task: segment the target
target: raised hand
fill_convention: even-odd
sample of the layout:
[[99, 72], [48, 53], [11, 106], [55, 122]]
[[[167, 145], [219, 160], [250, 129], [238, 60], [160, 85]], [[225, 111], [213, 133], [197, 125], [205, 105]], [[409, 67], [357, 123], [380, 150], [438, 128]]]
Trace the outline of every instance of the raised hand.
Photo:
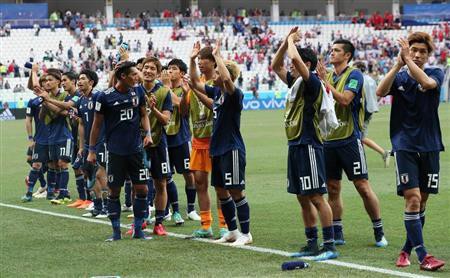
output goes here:
[[292, 28], [291, 29], [286, 37], [286, 39], [292, 34], [297, 33], [299, 28], [300, 27], [296, 26]]
[[216, 43], [216, 45], [212, 52], [213, 55], [215, 56], [219, 56], [220, 54], [221, 43], [221, 39], [219, 38], [217, 38]]
[[122, 47], [119, 48], [120, 57], [120, 61], [127, 61], [129, 58], [129, 54], [127, 50]]
[[161, 73], [161, 80], [164, 86], [169, 87], [167, 88], [171, 88], [171, 85], [170, 74], [168, 70], [163, 70]]
[[36, 86], [35, 85], [34, 90], [35, 95], [42, 97], [44, 100], [49, 98], [49, 96], [48, 92], [41, 88], [41, 87]]
[[400, 53], [401, 57], [403, 60], [403, 62], [410, 58], [409, 46], [409, 42], [404, 38], [400, 38], [397, 40], [400, 48]]
[[327, 78], [327, 71], [325, 66], [322, 60], [319, 60], [316, 67], [316, 71], [320, 79], [324, 82], [326, 82]]
[[187, 74], [183, 76], [183, 79], [181, 85], [183, 92], [186, 93], [190, 90], [190, 87], [189, 82], [191, 82], [190, 79], [189, 75]]
[[156, 99], [155, 95], [151, 94], [148, 99], [148, 104], [149, 108], [153, 110], [156, 106]]
[[195, 59], [198, 55], [201, 48], [200, 43], [199, 41], [198, 41], [194, 43], [193, 48], [191, 54], [190, 58]]

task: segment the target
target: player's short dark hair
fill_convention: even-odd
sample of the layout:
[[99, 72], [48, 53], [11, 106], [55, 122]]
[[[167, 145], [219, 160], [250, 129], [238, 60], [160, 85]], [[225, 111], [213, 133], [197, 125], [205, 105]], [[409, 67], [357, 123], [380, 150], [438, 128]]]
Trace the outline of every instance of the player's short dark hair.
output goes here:
[[68, 72], [66, 72], [62, 74], [62, 76], [66, 76], [69, 80], [74, 81], [76, 81], [78, 79], [78, 75], [74, 72], [70, 71]]
[[343, 47], [344, 53], [350, 53], [351, 55], [348, 61], [349, 62], [353, 59], [355, 52], [355, 48], [353, 44], [348, 40], [343, 39], [339, 39], [335, 41], [334, 40], [333, 44], [343, 44]]
[[141, 64], [145, 59], [145, 57], [142, 57], [136, 60], [136, 64]]
[[145, 58], [142, 62], [142, 66], [143, 66], [148, 63], [154, 63], [157, 69], [157, 71], [159, 74], [162, 70], [162, 65], [158, 58], [154, 57], [148, 57], [150, 58]]
[[95, 71], [89, 70], [90, 69], [85, 69], [80, 72], [80, 75], [84, 74], [89, 80], [94, 82], [92, 87], [95, 87], [98, 83], [98, 76]]
[[178, 67], [178, 69], [182, 72], [187, 73], [187, 65], [180, 59], [175, 59], [177, 58], [173, 59], [168, 63], [169, 68], [170, 66], [174, 66]]
[[214, 57], [212, 53], [213, 49], [211, 46], [207, 46], [205, 47], [204, 47], [200, 50], [198, 55], [199, 59], [206, 59], [211, 61], [215, 63], [216, 62]]
[[119, 80], [121, 79], [121, 75], [124, 74], [128, 75], [130, 72], [130, 70], [131, 68], [136, 66], [137, 65], [133, 62], [129, 61], [125, 61], [117, 65], [117, 67], [114, 74], [118, 81]]
[[411, 34], [410, 34], [407, 39], [409, 43], [410, 46], [415, 43], [422, 43], [426, 45], [429, 54], [433, 51], [435, 47], [433, 41], [431, 37], [428, 33], [422, 32], [415, 32]]
[[47, 75], [49, 75], [53, 77], [59, 81], [61, 81], [62, 76], [61, 75], [61, 71], [59, 69], [53, 68], [49, 68], [47, 71]]
[[354, 61], [353, 66], [359, 69], [360, 71], [364, 73], [367, 69], [366, 64], [362, 61], [358, 61], [356, 62], [355, 63]]
[[310, 48], [302, 48], [298, 46], [297, 45], [297, 50], [300, 56], [304, 63], [309, 62], [311, 63], [310, 70], [310, 71], [314, 71], [316, 69], [317, 63], [318, 62], [316, 53]]

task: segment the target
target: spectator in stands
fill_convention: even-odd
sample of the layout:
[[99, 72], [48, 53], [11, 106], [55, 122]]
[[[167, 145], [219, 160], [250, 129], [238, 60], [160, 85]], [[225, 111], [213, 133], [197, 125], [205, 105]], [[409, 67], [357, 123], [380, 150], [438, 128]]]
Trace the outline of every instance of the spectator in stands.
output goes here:
[[7, 68], [5, 64], [0, 63], [0, 74], [3, 78], [4, 77], [7, 75]]
[[35, 56], [34, 50], [32, 47], [29, 52], [29, 60], [32, 64], [34, 62]]
[[[13, 93], [23, 92], [24, 90], [23, 85], [22, 88], [18, 85], [20, 84], [16, 84], [14, 88], [13, 89]], [[22, 89], [23, 87], [23, 91]]]
[[7, 79], [4, 84], [4, 89], [7, 90], [11, 89], [11, 87]]
[[10, 64], [8, 60], [8, 64], [9, 63], [7, 70], [7, 75], [10, 77], [14, 77], [14, 63], [15, 65], [14, 61], [15, 63], [14, 59]]
[[67, 55], [68, 59], [71, 60], [72, 60], [74, 56], [72, 47], [71, 46], [68, 50]]
[[38, 38], [41, 29], [39, 24], [36, 22], [33, 26], [33, 28], [35, 36], [37, 36]]
[[6, 36], [9, 37], [11, 33], [11, 25], [9, 21], [7, 21], [3, 28]]

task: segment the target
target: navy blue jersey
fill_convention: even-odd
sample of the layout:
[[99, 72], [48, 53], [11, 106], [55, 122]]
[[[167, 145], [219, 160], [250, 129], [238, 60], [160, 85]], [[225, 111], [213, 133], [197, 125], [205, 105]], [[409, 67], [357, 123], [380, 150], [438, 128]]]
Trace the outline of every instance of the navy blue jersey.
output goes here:
[[[85, 148], [87, 149], [89, 145], [89, 140], [92, 127], [94, 118], [94, 107], [100, 92], [92, 92], [89, 97], [83, 96], [80, 98], [77, 104], [78, 115], [81, 119], [83, 123], [84, 129], [84, 136]], [[104, 122], [103, 124], [96, 145], [103, 144], [104, 142]]]
[[[73, 140], [70, 123], [70, 120], [68, 119], [68, 115], [65, 116], [60, 114], [57, 114], [56, 118], [53, 119], [48, 125], [49, 131], [49, 135], [48, 139], [49, 145], [53, 145], [59, 143], [66, 142], [68, 139]], [[71, 101], [72, 97], [68, 94], [63, 101], [66, 102]]]
[[442, 70], [437, 68], [425, 68], [425, 73], [436, 81], [437, 87], [431, 90], [423, 90], [419, 83], [410, 76], [407, 71], [397, 73], [389, 93], [393, 96], [390, 121], [390, 135], [393, 151], [429, 152], [434, 151], [443, 151], [444, 147], [442, 142], [438, 110], [441, 84], [444, 78], [444, 74]]
[[231, 150], [237, 149], [245, 153], [245, 146], [240, 131], [240, 122], [241, 112], [243, 108], [243, 94], [240, 89], [236, 88], [234, 93], [230, 95], [227, 93], [222, 93], [220, 87], [212, 87], [205, 84], [205, 90], [208, 96], [214, 100], [213, 109], [213, 130], [210, 145], [210, 156], [220, 156]]
[[140, 132], [140, 121], [141, 123], [140, 107], [146, 105], [144, 93], [141, 87], [135, 87], [131, 89], [126, 93], [121, 93], [112, 87], [103, 92], [98, 95], [95, 105], [96, 113], [104, 114], [105, 132], [105, 139], [108, 152], [120, 155], [128, 155], [141, 152], [143, 147]]
[[[78, 123], [75, 121], [71, 119], [71, 123], [72, 135], [74, 142], [75, 145], [78, 145]], [[74, 106], [75, 108], [78, 107], [78, 104], [81, 97], [82, 96], [80, 92], [78, 91], [77, 91], [73, 94], [75, 95], [71, 95], [71, 101], [74, 102], [75, 106]]]
[[[355, 95], [351, 103], [350, 104], [353, 118], [353, 122], [354, 130], [352, 135], [345, 139], [339, 140], [325, 141], [324, 144], [327, 147], [340, 147], [346, 145], [354, 140], [362, 138], [362, 132], [359, 127], [358, 120], [358, 112], [360, 108], [361, 103], [363, 86], [364, 82], [364, 78], [362, 72], [358, 70], [353, 70], [349, 75], [344, 86], [344, 91], [348, 90], [354, 93]], [[341, 77], [341, 75], [337, 75], [333, 72], [333, 79], [336, 84]], [[344, 70], [342, 73], [346, 72]]]
[[35, 97], [37, 98], [30, 99], [27, 105], [26, 114], [28, 117], [32, 117], [34, 121], [35, 130], [34, 137], [34, 141], [39, 144], [44, 145], [48, 145], [49, 130], [45, 123], [39, 119], [39, 113], [42, 106], [41, 99], [40, 97]]
[[[321, 84], [320, 80], [316, 74], [310, 72], [310, 76], [307, 81], [303, 80], [305, 82], [306, 86], [304, 97], [305, 106], [303, 114], [303, 118], [302, 131], [301, 135], [296, 139], [288, 141], [288, 146], [295, 145], [312, 145], [316, 147], [323, 145], [318, 138], [317, 138], [313, 122], [313, 120], [315, 113], [319, 113], [319, 111], [315, 111], [313, 105], [319, 95], [321, 91]], [[294, 85], [295, 80], [292, 76], [290, 72], [288, 72], [286, 78], [289, 89]]]

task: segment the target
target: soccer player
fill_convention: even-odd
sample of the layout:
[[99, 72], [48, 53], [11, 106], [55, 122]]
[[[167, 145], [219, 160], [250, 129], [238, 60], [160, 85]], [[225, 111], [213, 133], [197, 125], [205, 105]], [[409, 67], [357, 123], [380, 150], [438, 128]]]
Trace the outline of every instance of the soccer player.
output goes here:
[[[74, 202], [66, 206], [69, 207], [77, 207], [85, 204], [87, 199], [86, 196], [85, 182], [81, 168], [81, 159], [77, 156], [79, 148], [78, 139], [78, 119], [75, 117], [73, 117], [70, 122], [71, 126], [71, 130], [73, 139], [73, 145], [71, 157], [71, 162], [75, 177], [76, 187], [78, 192], [79, 198]], [[62, 74], [62, 80], [61, 84], [64, 91], [68, 93], [72, 98], [74, 97], [79, 99], [81, 96], [77, 89], [76, 85], [78, 77], [77, 73], [71, 72], [66, 72]], [[74, 105], [77, 106], [77, 104]]]
[[353, 182], [364, 203], [365, 208], [372, 222], [375, 239], [377, 247], [386, 247], [388, 243], [384, 236], [380, 210], [378, 198], [372, 189], [368, 180], [368, 171], [363, 147], [361, 141], [361, 136], [364, 111], [363, 75], [359, 70], [347, 64], [353, 59], [355, 48], [349, 40], [336, 40], [331, 47], [330, 62], [334, 67], [333, 71], [327, 73], [324, 65], [319, 61], [317, 70], [328, 91], [330, 91], [336, 101], [335, 110], [339, 125], [326, 137], [324, 145], [328, 195], [328, 200], [333, 213], [333, 223], [335, 242], [336, 246], [345, 244], [342, 221], [343, 207], [340, 194], [341, 189], [342, 169], [346, 174], [348, 179]]
[[[190, 160], [190, 169], [193, 171], [196, 189], [197, 190], [201, 221], [201, 228], [194, 231], [192, 236], [202, 238], [213, 237], [213, 232], [211, 228], [212, 218], [210, 197], [208, 193], [208, 176], [211, 171], [211, 161], [209, 149], [213, 123], [213, 100], [205, 97], [202, 103], [193, 91], [188, 94], [183, 94], [180, 106], [182, 111], [189, 111], [192, 124], [193, 135], [192, 142], [192, 150]], [[200, 81], [208, 85], [213, 85], [216, 75], [215, 69], [216, 63], [211, 47], [200, 48], [200, 43], [195, 43], [190, 59], [189, 72], [195, 71], [195, 75], [197, 70], [196, 59], [198, 56], [198, 67], [201, 74]], [[221, 208], [219, 198], [217, 198], [217, 203], [219, 223], [219, 231], [220, 237], [224, 236], [227, 232], [226, 223]]]
[[[68, 189], [69, 174], [68, 167], [71, 158], [72, 138], [69, 114], [67, 109], [74, 106], [74, 101], [78, 100], [73, 98], [69, 94], [60, 90], [61, 74], [59, 70], [53, 69], [48, 69], [46, 77], [46, 82], [43, 89], [40, 87], [35, 87], [35, 93], [43, 98], [43, 105], [40, 114], [40, 119], [44, 120], [49, 129], [49, 135], [48, 139], [49, 147], [49, 161], [48, 165], [49, 169], [47, 199], [50, 199], [52, 204], [64, 204], [71, 201]], [[58, 197], [54, 198], [54, 189], [58, 183], [59, 191]]]
[[[437, 194], [439, 187], [439, 153], [445, 149], [442, 142], [438, 111], [440, 91], [444, 76], [443, 70], [436, 68], [424, 68], [434, 48], [430, 35], [423, 32], [416, 32], [409, 35], [407, 39], [402, 38], [398, 40], [400, 51], [395, 64], [380, 83], [377, 89], [377, 95], [381, 97], [389, 94], [393, 96], [390, 121], [390, 135], [396, 166], [397, 188], [397, 194], [404, 197], [405, 203], [404, 221], [406, 230], [406, 240], [396, 263], [397, 267], [405, 267], [410, 265], [409, 258], [413, 248], [416, 252], [422, 270], [434, 271], [444, 266], [445, 262], [437, 259], [428, 253], [425, 247], [422, 233], [425, 222], [425, 209], [430, 194]], [[401, 71], [405, 64], [407, 69]]]
[[[116, 66], [114, 75], [117, 81], [114, 87], [108, 89], [98, 95], [95, 105], [94, 121], [91, 130], [87, 161], [95, 165], [97, 159], [96, 154], [96, 147], [103, 123], [105, 127], [105, 133], [106, 149], [108, 150], [107, 173], [109, 193], [108, 198], [108, 216], [112, 223], [113, 235], [105, 241], [121, 240], [120, 219], [121, 210], [120, 199], [120, 193], [126, 177], [131, 179], [136, 197], [133, 204], [134, 220], [134, 229], [133, 238], [151, 239], [142, 232], [142, 226], [147, 206], [147, 181], [149, 177], [148, 170], [143, 166], [142, 149], [152, 144], [151, 132], [146, 109], [145, 94], [138, 85], [139, 73], [133, 62], [123, 61]], [[144, 128], [146, 135], [142, 141], [140, 133], [140, 124]]]
[[[296, 47], [295, 43], [301, 39], [298, 27], [293, 27], [278, 50], [272, 62], [272, 68], [279, 77], [290, 89], [287, 98], [285, 116], [285, 129], [288, 142], [288, 171], [287, 176], [289, 193], [297, 195], [297, 199], [301, 207], [307, 241], [307, 245], [293, 255], [297, 257], [308, 256], [317, 256], [314, 260], [323, 260], [337, 258], [338, 254], [334, 245], [334, 239], [332, 221], [332, 211], [323, 194], [327, 194], [325, 168], [325, 160], [323, 150], [322, 136], [319, 131], [319, 114], [323, 96], [322, 86], [319, 77], [313, 72], [317, 64], [317, 58], [314, 52], [309, 48]], [[323, 236], [323, 250], [319, 251], [318, 243], [316, 210], [319, 213]], [[284, 55], [286, 52], [292, 63], [290, 71], [286, 70], [283, 64]]]
[[366, 102], [365, 107], [364, 121], [362, 135], [362, 143], [380, 154], [384, 164], [385, 169], [389, 166], [390, 158], [390, 151], [385, 149], [380, 146], [373, 140], [368, 137], [368, 126], [372, 118], [373, 113], [379, 112], [378, 102], [376, 94], [376, 89], [377, 85], [375, 80], [371, 76], [366, 73], [366, 66], [364, 62], [359, 61], [354, 63], [353, 66], [359, 69], [363, 74], [364, 81], [363, 86], [366, 98], [365, 97]]
[[183, 77], [187, 72], [187, 66], [181, 59], [172, 59], [168, 65], [168, 71], [170, 75], [170, 83], [171, 89], [174, 95], [173, 98], [174, 109], [167, 127], [167, 138], [169, 154], [171, 165], [176, 171], [178, 173], [183, 175], [185, 182], [185, 190], [187, 198], [187, 217], [192, 220], [200, 221], [201, 219], [195, 210], [196, 188], [195, 190], [194, 176], [190, 168], [190, 157], [191, 143], [190, 145], [191, 136], [189, 124], [189, 111], [186, 109], [181, 110], [180, 104], [183, 94], [189, 94], [189, 85], [183, 81]]
[[96, 155], [99, 159], [97, 164], [93, 168], [86, 160], [88, 153], [89, 146], [88, 144], [94, 118], [94, 105], [101, 92], [93, 92], [94, 87], [98, 84], [98, 75], [93, 71], [87, 69], [80, 72], [77, 84], [81, 95], [80, 99], [77, 103], [78, 119], [79, 150], [77, 155], [84, 164], [82, 168], [84, 168], [84, 175], [89, 182], [89, 185], [93, 184], [94, 199], [93, 202], [93, 210], [83, 215], [84, 216], [99, 218], [106, 218], [106, 202], [102, 202], [102, 199], [106, 200], [106, 196], [102, 196], [102, 192], [107, 192], [106, 179], [106, 161], [107, 155], [104, 143], [104, 126], [102, 124], [96, 146], [95, 144]]
[[[147, 157], [150, 161], [150, 170], [156, 192], [155, 197], [155, 223], [153, 233], [161, 236], [168, 235], [162, 223], [164, 219], [168, 196], [168, 189], [170, 194], [177, 194], [176, 189], [173, 192], [173, 187], [169, 190], [167, 180], [171, 177], [167, 143], [167, 137], [164, 126], [168, 124], [173, 110], [171, 93], [169, 88], [158, 82], [157, 78], [161, 73], [162, 66], [159, 60], [155, 57], [145, 58], [142, 64], [142, 69], [143, 81], [142, 85], [147, 99], [147, 104], [150, 110], [149, 119], [152, 132], [151, 135], [153, 143], [146, 149]], [[179, 213], [174, 212], [174, 216], [176, 224], [182, 224], [184, 221]]]
[[[37, 97], [29, 100], [26, 111], [26, 128], [30, 144], [29, 147], [29, 151], [31, 151], [30, 158], [31, 169], [26, 180], [27, 190], [26, 194], [22, 197], [22, 202], [27, 202], [32, 201], [33, 193], [33, 189], [38, 179], [39, 179], [41, 186], [34, 195], [34, 197], [40, 197], [40, 194], [46, 193], [46, 183], [43, 170], [48, 160], [48, 129], [44, 122], [39, 119], [39, 114], [42, 104], [39, 97]], [[32, 72], [30, 78], [31, 83], [33, 78], [37, 78], [37, 65], [33, 65]], [[39, 80], [40, 86], [44, 85], [46, 77], [44, 76]], [[32, 123], [34, 119], [35, 131], [34, 137], [33, 134]]]
[[[234, 82], [239, 75], [240, 71], [236, 63], [223, 60], [220, 53], [221, 43], [217, 39], [217, 43], [212, 53], [217, 65], [214, 86], [209, 86], [201, 82], [195, 68], [190, 70], [191, 85], [196, 95], [205, 105], [209, 103], [208, 98], [213, 100], [213, 113], [214, 117], [212, 135], [210, 143], [210, 154], [212, 158], [212, 174], [211, 183], [214, 187], [220, 200], [222, 210], [229, 232], [215, 242], [221, 243], [230, 242], [235, 246], [251, 244], [253, 240], [250, 231], [250, 209], [244, 192], [245, 188], [245, 168], [246, 164], [245, 153], [245, 146], [240, 131], [240, 118], [243, 107], [243, 92], [235, 86]], [[241, 229], [241, 233], [237, 228], [236, 218], [236, 209]], [[195, 56], [195, 50], [200, 49], [198, 41], [194, 46], [193, 56]]]

